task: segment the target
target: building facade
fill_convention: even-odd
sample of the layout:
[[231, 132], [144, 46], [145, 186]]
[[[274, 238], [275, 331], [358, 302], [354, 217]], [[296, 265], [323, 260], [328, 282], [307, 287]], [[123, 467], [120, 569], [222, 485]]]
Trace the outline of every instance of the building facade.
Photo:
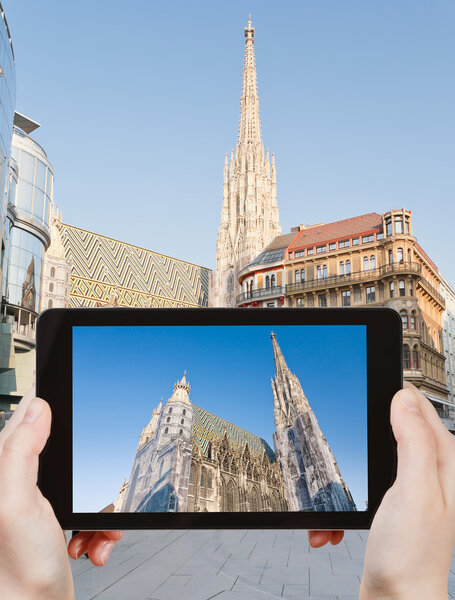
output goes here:
[[273, 452], [264, 440], [216, 416], [193, 404], [190, 399], [190, 386], [185, 375], [175, 384], [173, 393], [165, 404], [161, 401], [147, 426], [142, 431], [129, 482], [123, 481], [115, 506], [115, 512], [249, 512], [279, 511], [287, 510], [282, 478]]
[[[405, 379], [415, 384], [432, 402], [449, 430], [455, 429], [449, 414], [453, 406], [448, 397], [442, 330], [442, 315], [445, 309], [445, 301], [440, 291], [442, 279], [436, 266], [420, 246], [412, 232], [412, 212], [402, 209], [389, 211], [383, 214], [372, 213], [332, 223], [297, 227], [292, 230], [293, 237], [283, 254], [283, 259], [269, 266], [253, 261], [239, 273], [239, 283], [245, 290], [236, 298], [239, 307], [264, 306], [275, 301], [276, 306], [307, 307], [387, 306], [396, 310], [402, 318], [404, 339], [403, 354]], [[278, 282], [278, 273], [284, 269], [284, 283], [277, 290], [267, 289], [266, 273], [271, 279], [274, 273]], [[280, 235], [272, 244], [283, 245], [287, 240]]]
[[448, 398], [450, 403], [455, 405], [455, 316], [455, 291], [448, 281], [441, 277], [441, 294], [445, 301], [446, 305], [446, 309], [443, 315], [442, 321], [443, 329], [443, 344], [445, 357], [446, 381], [448, 392]]
[[235, 153], [231, 151], [230, 162], [226, 154], [223, 177], [223, 196], [220, 225], [218, 235], [216, 253], [216, 270], [211, 274], [210, 293], [210, 307], [235, 307], [235, 297], [239, 293], [238, 274], [244, 266], [248, 264], [281, 232], [277, 201], [275, 158], [273, 154], [270, 162], [269, 151], [265, 152], [261, 136], [254, 47], [254, 30], [250, 19], [245, 30], [245, 51], [239, 134]]

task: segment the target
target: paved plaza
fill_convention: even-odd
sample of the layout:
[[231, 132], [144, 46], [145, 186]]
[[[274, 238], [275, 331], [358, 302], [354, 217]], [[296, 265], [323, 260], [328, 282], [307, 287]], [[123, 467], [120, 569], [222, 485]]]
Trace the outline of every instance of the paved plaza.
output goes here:
[[[71, 563], [75, 582], [76, 600], [241, 600], [260, 600], [310, 598], [321, 600], [357, 600], [363, 566], [363, 559], [368, 531], [347, 531], [343, 541], [337, 546], [329, 545], [315, 550], [309, 547], [306, 531], [280, 530], [251, 530], [215, 531], [161, 530], [157, 531], [127, 531], [115, 548], [106, 566], [101, 568], [93, 566], [85, 556]], [[455, 598], [455, 568], [452, 568], [449, 581], [450, 598]]]

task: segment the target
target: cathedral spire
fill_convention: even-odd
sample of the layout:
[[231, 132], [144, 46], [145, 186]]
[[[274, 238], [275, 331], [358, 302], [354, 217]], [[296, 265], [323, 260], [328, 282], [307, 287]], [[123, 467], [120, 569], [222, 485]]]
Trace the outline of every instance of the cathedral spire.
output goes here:
[[260, 121], [259, 114], [259, 100], [257, 90], [257, 83], [254, 44], [254, 36], [255, 30], [251, 23], [251, 14], [249, 17], [248, 26], [244, 28], [245, 34], [245, 50], [243, 74], [243, 83], [240, 107], [240, 124], [238, 142], [239, 146], [248, 142], [261, 143]]

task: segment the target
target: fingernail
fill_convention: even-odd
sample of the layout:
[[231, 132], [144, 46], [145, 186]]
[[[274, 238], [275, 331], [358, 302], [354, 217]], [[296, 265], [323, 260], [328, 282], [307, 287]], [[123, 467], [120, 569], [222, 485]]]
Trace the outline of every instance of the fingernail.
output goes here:
[[402, 404], [407, 411], [416, 413], [420, 413], [418, 398], [413, 393], [406, 390], [400, 394], [400, 399]]
[[38, 398], [34, 398], [29, 405], [27, 409], [23, 418], [23, 422], [31, 423], [35, 421], [39, 417], [42, 412], [43, 408], [43, 402]]
[[109, 557], [110, 554], [115, 543], [116, 542], [106, 542], [103, 547], [101, 551], [100, 557], [103, 564], [104, 565]]

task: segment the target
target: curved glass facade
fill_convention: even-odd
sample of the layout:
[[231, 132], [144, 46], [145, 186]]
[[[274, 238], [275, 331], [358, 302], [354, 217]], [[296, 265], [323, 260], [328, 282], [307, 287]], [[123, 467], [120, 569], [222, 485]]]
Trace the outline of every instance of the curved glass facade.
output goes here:
[[9, 260], [8, 271], [8, 286], [7, 291], [9, 303], [26, 308], [31, 311], [38, 312], [40, 300], [40, 289], [41, 275], [45, 251], [45, 247], [41, 240], [40, 240], [31, 233], [15, 226], [11, 229], [10, 238]]
[[50, 206], [52, 197], [53, 171], [51, 166], [43, 149], [33, 140], [19, 129], [15, 127], [12, 141], [11, 156], [18, 166], [18, 182], [14, 202], [17, 214], [22, 214], [37, 221], [39, 225], [49, 228]]

